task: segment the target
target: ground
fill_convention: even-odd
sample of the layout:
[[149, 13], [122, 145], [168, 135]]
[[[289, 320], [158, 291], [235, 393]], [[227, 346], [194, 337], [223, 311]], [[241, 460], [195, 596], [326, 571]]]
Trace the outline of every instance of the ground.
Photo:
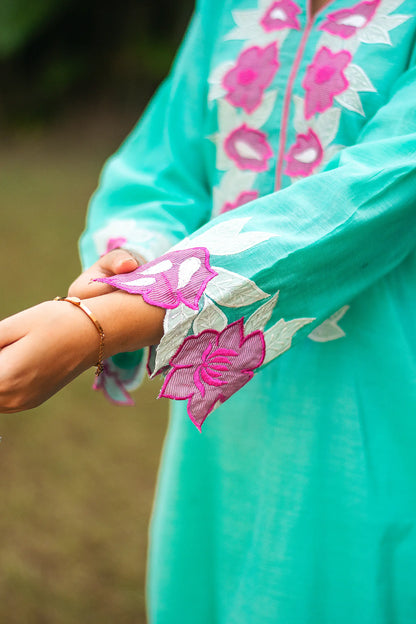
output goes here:
[[[167, 402], [154, 400], [160, 383], [149, 383], [135, 394], [136, 408], [118, 408], [108, 405], [104, 398], [91, 390], [92, 369], [42, 406], [26, 413], [0, 416], [0, 623], [17, 624], [144, 624], [144, 576], [148, 524], [160, 450], [166, 424]], [[2, 239], [0, 249], [0, 318], [65, 292], [68, 285], [78, 273], [77, 240], [83, 226], [87, 202], [96, 184], [103, 161], [117, 146], [132, 124], [139, 111], [108, 110], [95, 104], [46, 126], [5, 133], [0, 142], [0, 211]]]

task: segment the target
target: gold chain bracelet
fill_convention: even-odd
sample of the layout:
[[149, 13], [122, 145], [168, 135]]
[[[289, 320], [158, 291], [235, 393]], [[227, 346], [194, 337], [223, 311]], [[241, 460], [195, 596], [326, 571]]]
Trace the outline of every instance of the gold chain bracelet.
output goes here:
[[98, 376], [103, 372], [103, 366], [104, 344], [105, 335], [102, 327], [89, 308], [77, 297], [58, 297], [60, 296], [54, 298], [54, 301], [66, 301], [74, 305], [82, 310], [88, 317], [92, 322], [96, 328], [99, 334], [100, 338], [100, 344], [99, 348], [98, 361], [97, 360], [95, 375]]

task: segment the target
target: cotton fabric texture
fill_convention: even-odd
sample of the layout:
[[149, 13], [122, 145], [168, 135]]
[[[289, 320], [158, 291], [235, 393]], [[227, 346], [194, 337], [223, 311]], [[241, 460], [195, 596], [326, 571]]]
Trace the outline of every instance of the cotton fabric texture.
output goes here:
[[[91, 205], [80, 248], [85, 267], [111, 248], [123, 246], [149, 261], [135, 271], [106, 281], [166, 309], [163, 340], [149, 350], [149, 373], [161, 375], [161, 395], [174, 399], [161, 465], [150, 534], [148, 606], [150, 624], [352, 624], [413, 624], [416, 619], [416, 253], [416, 4], [414, 0], [333, 0], [314, 16], [306, 0], [200, 0], [171, 73], [153, 99], [142, 120], [106, 166]], [[98, 387], [116, 402], [126, 403], [144, 368], [145, 357], [140, 353], [120, 355], [108, 361]]]

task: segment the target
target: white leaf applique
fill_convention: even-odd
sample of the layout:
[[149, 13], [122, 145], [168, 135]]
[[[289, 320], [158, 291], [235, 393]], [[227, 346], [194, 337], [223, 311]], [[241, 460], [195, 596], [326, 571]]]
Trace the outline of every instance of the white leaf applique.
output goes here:
[[355, 90], [351, 89], [347, 89], [342, 93], [334, 97], [338, 104], [349, 110], [356, 112], [364, 117], [365, 115], [360, 98], [358, 94]]
[[196, 317], [193, 324], [193, 330], [194, 334], [198, 334], [207, 329], [214, 329], [220, 332], [227, 326], [227, 318], [220, 308], [213, 303], [208, 297], [205, 297], [203, 309]]
[[236, 168], [232, 168], [223, 175], [218, 186], [213, 188], [213, 216], [217, 216], [227, 202], [233, 203], [241, 194], [241, 193], [251, 191], [257, 176], [256, 172], [248, 171], [242, 171]]
[[176, 309], [167, 309], [164, 320], [164, 335], [156, 349], [153, 377], [159, 371], [167, 365], [182, 343], [187, 335], [191, 327], [197, 312], [182, 303]]
[[220, 267], [216, 267], [212, 266], [212, 268], [218, 275], [209, 281], [205, 290], [205, 294], [221, 306], [234, 308], [247, 306], [270, 296], [258, 287], [255, 282], [241, 275]]
[[304, 109], [304, 98], [299, 97], [301, 96], [293, 95], [294, 115], [294, 127], [297, 134], [306, 134], [310, 126], [308, 122], [305, 118]]
[[227, 61], [222, 63], [218, 67], [214, 68], [208, 80], [210, 86], [208, 96], [208, 100], [212, 101], [224, 96], [226, 92], [223, 86], [222, 82], [225, 75], [230, 70], [234, 67], [234, 61]]
[[386, 44], [391, 46], [392, 44], [388, 31], [381, 27], [373, 23], [368, 26], [359, 34], [359, 38], [362, 43], [375, 44]]
[[213, 226], [189, 241], [190, 246], [196, 247], [200, 246], [208, 248], [210, 255], [226, 256], [240, 253], [268, 240], [277, 235], [272, 233], [251, 231], [245, 232], [241, 232], [242, 228], [250, 221], [251, 217], [237, 218], [224, 221]]
[[345, 336], [345, 331], [337, 324], [346, 313], [350, 307], [348, 304], [336, 312], [330, 317], [314, 329], [308, 336], [311, 340], [318, 342], [326, 342], [335, 340]]
[[320, 115], [317, 118], [312, 127], [318, 136], [323, 148], [326, 148], [335, 138], [338, 132], [341, 114], [341, 109], [335, 107], [331, 107]]
[[277, 302], [279, 294], [278, 292], [265, 303], [261, 306], [249, 317], [244, 326], [244, 330], [246, 335], [254, 331], [260, 330], [263, 331], [266, 325], [270, 319]]
[[344, 71], [346, 77], [349, 83], [350, 88], [354, 89], [355, 91], [372, 92], [376, 92], [375, 88], [366, 74], [362, 68], [355, 64], [350, 63]]
[[266, 355], [263, 364], [266, 364], [290, 348], [294, 334], [304, 326], [313, 322], [316, 318], [300, 318], [289, 321], [285, 321], [281, 319], [274, 325], [270, 329], [265, 332], [264, 336], [266, 347]]

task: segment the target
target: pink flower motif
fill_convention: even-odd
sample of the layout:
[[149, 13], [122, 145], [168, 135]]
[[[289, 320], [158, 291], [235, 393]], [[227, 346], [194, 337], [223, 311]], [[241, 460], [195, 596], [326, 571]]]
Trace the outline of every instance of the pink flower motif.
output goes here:
[[260, 172], [268, 170], [268, 160], [272, 157], [273, 153], [272, 149], [267, 141], [267, 135], [261, 131], [249, 128], [245, 123], [235, 130], [231, 132], [224, 142], [224, 150], [228, 157], [234, 161], [239, 169]]
[[270, 6], [262, 18], [260, 23], [267, 32], [288, 28], [300, 30], [300, 25], [297, 16], [302, 10], [291, 0], [277, 0]]
[[99, 278], [94, 281], [99, 281], [134, 294], [141, 294], [144, 300], [152, 305], [168, 309], [176, 308], [182, 303], [192, 309], [197, 310], [199, 302], [208, 282], [218, 274], [210, 267], [208, 249], [200, 247], [186, 249], [169, 252], [157, 259], [139, 267], [132, 272], [115, 275], [107, 278]]
[[290, 149], [285, 159], [288, 163], [284, 172], [287, 175], [296, 177], [297, 176], [305, 177], [310, 175], [321, 162], [323, 157], [323, 149], [319, 139], [312, 129], [309, 129], [307, 134], [298, 134], [296, 137], [296, 142]]
[[354, 35], [358, 30], [367, 26], [373, 17], [379, 5], [381, 0], [365, 0], [350, 8], [338, 10], [327, 15], [326, 20], [320, 27], [320, 29], [328, 32], [333, 35], [339, 36], [346, 39]]
[[118, 237], [116, 238], [110, 238], [107, 243], [105, 254], [111, 252], [111, 251], [121, 247], [128, 241], [125, 237]]
[[279, 66], [277, 58], [278, 54], [276, 42], [269, 45], [268, 47], [262, 48], [255, 46], [244, 51], [240, 54], [234, 67], [226, 73], [223, 79], [223, 87], [228, 92], [225, 98], [230, 104], [237, 107], [241, 107], [248, 113], [252, 113], [261, 103], [264, 90], [270, 85]]
[[344, 50], [334, 53], [326, 47], [321, 47], [315, 55], [313, 61], [308, 67], [302, 85], [306, 92], [305, 101], [305, 116], [307, 120], [316, 113], [321, 113], [331, 107], [335, 96], [341, 93], [348, 88], [349, 83], [343, 72], [351, 61], [352, 57], [349, 51]]
[[254, 200], [258, 198], [259, 194], [258, 191], [245, 191], [240, 193], [234, 203], [228, 202], [221, 208], [221, 213], [224, 213], [239, 207]]
[[255, 331], [244, 337], [244, 318], [229, 325], [221, 332], [214, 330], [205, 330], [197, 336], [188, 336], [170, 362], [172, 368], [166, 377], [159, 396], [181, 400], [188, 400], [187, 412], [199, 431], [205, 419], [218, 402], [222, 403], [243, 386], [253, 377], [253, 370], [261, 365], [265, 356], [265, 343], [262, 331]]

